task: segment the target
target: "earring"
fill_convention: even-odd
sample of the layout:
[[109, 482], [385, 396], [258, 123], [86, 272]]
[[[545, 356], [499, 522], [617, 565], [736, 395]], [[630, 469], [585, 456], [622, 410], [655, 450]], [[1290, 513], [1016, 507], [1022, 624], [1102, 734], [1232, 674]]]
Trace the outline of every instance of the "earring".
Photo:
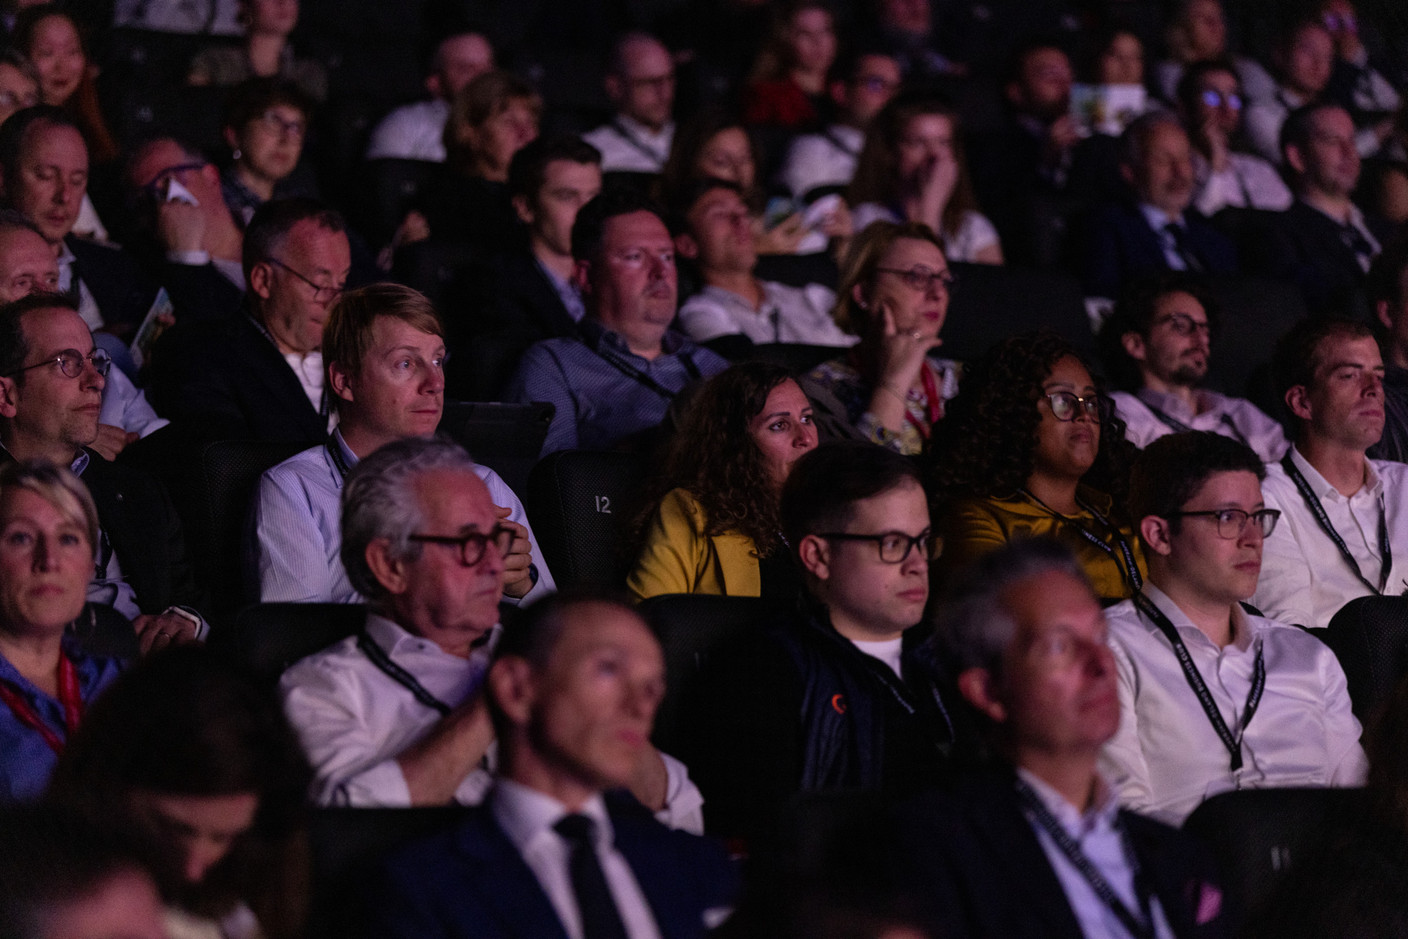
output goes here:
[[242, 152], [239, 148], [235, 148], [232, 153], [232, 160], [239, 161], [242, 157]]

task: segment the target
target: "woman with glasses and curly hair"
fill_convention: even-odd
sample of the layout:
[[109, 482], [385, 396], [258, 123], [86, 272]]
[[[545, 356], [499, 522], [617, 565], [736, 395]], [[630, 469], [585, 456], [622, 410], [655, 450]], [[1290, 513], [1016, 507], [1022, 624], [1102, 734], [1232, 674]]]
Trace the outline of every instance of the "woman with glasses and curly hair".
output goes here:
[[941, 562], [950, 571], [1014, 538], [1052, 536], [1071, 547], [1102, 600], [1128, 599], [1142, 585], [1145, 571], [1141, 549], [1123, 515], [1123, 497], [1128, 481], [1128, 446], [1121, 422], [1080, 356], [1068, 342], [1050, 331], [1020, 334], [1003, 341], [965, 371], [963, 390], [953, 403], [933, 450], [932, 478], [940, 495], [949, 501], [940, 526], [945, 540]]
[[793, 596], [802, 586], [780, 531], [779, 502], [781, 489], [795, 460], [818, 445], [810, 402], [785, 368], [761, 362], [739, 364], [711, 378], [691, 402], [667, 450], [657, 486], [664, 494], [636, 521], [642, 550], [626, 585], [637, 599], [671, 593], [699, 593], [738, 596]]

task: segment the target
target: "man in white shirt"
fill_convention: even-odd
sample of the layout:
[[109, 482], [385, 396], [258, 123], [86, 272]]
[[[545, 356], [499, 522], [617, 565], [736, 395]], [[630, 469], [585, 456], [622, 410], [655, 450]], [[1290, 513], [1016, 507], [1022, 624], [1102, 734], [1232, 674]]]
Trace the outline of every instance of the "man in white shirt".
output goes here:
[[603, 172], [661, 173], [669, 156], [675, 130], [672, 114], [675, 94], [675, 65], [669, 50], [657, 39], [645, 33], [627, 33], [616, 42], [604, 82], [605, 90], [617, 112], [609, 122], [584, 135], [584, 139], [601, 151]]
[[1124, 805], [1177, 825], [1207, 797], [1229, 789], [1362, 784], [1367, 767], [1342, 668], [1331, 651], [1307, 631], [1256, 615], [1241, 605], [1256, 590], [1264, 539], [1275, 530], [1280, 512], [1264, 504], [1260, 483], [1266, 471], [1259, 457], [1242, 443], [1204, 431], [1165, 436], [1152, 444], [1134, 464], [1129, 502], [1150, 567], [1144, 593], [1107, 611], [1120, 686], [1122, 717], [1120, 731], [1105, 748], [1104, 765]]
[[663, 828], [620, 790], [643, 791], [640, 769], [652, 751], [648, 739], [665, 684], [662, 650], [645, 622], [629, 606], [588, 596], [558, 596], [535, 607], [505, 632], [489, 675], [487, 697], [499, 738], [503, 773], [485, 803], [452, 830], [412, 846], [392, 858], [380, 879], [370, 934], [392, 937], [540, 937], [701, 937], [725, 916], [736, 887], [734, 870], [716, 845], [695, 836]]
[[1208, 374], [1212, 325], [1209, 314], [1211, 300], [1194, 277], [1172, 272], [1140, 282], [1123, 296], [1105, 327], [1111, 370], [1129, 390], [1111, 394], [1119, 417], [1126, 422], [1126, 438], [1141, 449], [1166, 434], [1189, 430], [1212, 431], [1246, 443], [1267, 462], [1279, 459], [1289, 446], [1280, 424], [1245, 399], [1227, 396], [1199, 387]]
[[837, 109], [836, 121], [819, 133], [800, 135], [792, 144], [780, 174], [781, 181], [797, 200], [803, 200], [814, 190], [824, 187], [845, 187], [851, 182], [870, 121], [898, 92], [902, 79], [899, 63], [893, 55], [877, 51], [863, 51], [837, 63], [833, 79], [828, 86], [828, 92]]
[[1383, 360], [1369, 326], [1350, 321], [1312, 320], [1295, 327], [1278, 345], [1272, 367], [1294, 421], [1294, 446], [1280, 463], [1270, 467], [1263, 489], [1269, 507], [1281, 510], [1283, 519], [1266, 543], [1261, 575], [1252, 603], [1272, 619], [1308, 627], [1326, 627], [1342, 605], [1359, 596], [1401, 594], [1405, 591], [1403, 560], [1408, 557], [1408, 464], [1367, 459], [1365, 451], [1380, 439], [1384, 424]]
[[[339, 500], [347, 473], [363, 458], [393, 440], [432, 435], [443, 412], [445, 347], [442, 324], [430, 301], [410, 288], [385, 282], [344, 294], [333, 307], [323, 335], [330, 395], [338, 416], [338, 426], [326, 441], [266, 471], [260, 482], [254, 506], [253, 542], [248, 553], [257, 566], [253, 577], [260, 602], [362, 602], [340, 560]], [[505, 556], [504, 594], [512, 602], [535, 600], [554, 590], [554, 582], [534, 541], [521, 501], [490, 467], [476, 464], [475, 472], [488, 488], [504, 525], [515, 533]]]
[[955, 586], [938, 611], [938, 627], [960, 670], [957, 683], [966, 701], [984, 717], [993, 745], [1005, 762], [999, 770], [971, 775], [950, 791], [915, 803], [901, 812], [897, 874], [927, 915], [921, 922], [933, 934], [1001, 936], [1016, 939], [1060, 936], [1161, 937], [1221, 934], [1226, 927], [1212, 863], [1179, 831], [1120, 808], [1113, 789], [1096, 768], [1101, 750], [1120, 725], [1120, 701], [1104, 615], [1080, 567], [1066, 549], [1048, 540], [1017, 540], [980, 559]]
[[478, 32], [466, 31], [446, 36], [436, 47], [424, 85], [431, 100], [412, 103], [397, 108], [388, 114], [373, 131], [366, 155], [367, 160], [390, 158], [442, 162], [446, 159], [443, 138], [444, 128], [450, 112], [450, 102], [456, 93], [475, 78], [495, 67], [494, 50], [488, 39]]
[[842, 331], [830, 315], [836, 301], [835, 293], [823, 284], [812, 284], [800, 288], [758, 279], [753, 273], [757, 263], [757, 250], [751, 215], [736, 184], [709, 179], [688, 191], [677, 210], [675, 244], [678, 255], [694, 260], [705, 287], [686, 301], [679, 310], [680, 329], [694, 341], [702, 343], [733, 335], [750, 344], [794, 343], [846, 347], [856, 344], [859, 338]]

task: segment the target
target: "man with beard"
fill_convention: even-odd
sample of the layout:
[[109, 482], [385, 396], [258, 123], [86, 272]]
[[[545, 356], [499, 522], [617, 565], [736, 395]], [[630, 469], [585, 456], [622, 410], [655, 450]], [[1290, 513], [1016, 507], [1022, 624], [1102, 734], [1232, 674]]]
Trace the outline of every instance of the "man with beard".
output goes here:
[[1266, 463], [1279, 459], [1289, 447], [1280, 424], [1245, 399], [1229, 397], [1199, 386], [1207, 376], [1212, 327], [1211, 300], [1195, 279], [1185, 274], [1169, 273], [1136, 284], [1122, 299], [1102, 332], [1112, 371], [1130, 389], [1112, 394], [1118, 415], [1126, 424], [1126, 438], [1142, 449], [1163, 435], [1188, 430], [1212, 431], [1249, 445]]

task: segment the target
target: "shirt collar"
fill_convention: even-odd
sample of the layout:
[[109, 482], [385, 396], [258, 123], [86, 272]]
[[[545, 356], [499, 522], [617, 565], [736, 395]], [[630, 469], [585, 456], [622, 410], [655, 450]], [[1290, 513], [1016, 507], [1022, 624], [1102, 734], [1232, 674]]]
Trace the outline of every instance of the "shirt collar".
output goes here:
[[[569, 813], [564, 805], [550, 796], [510, 779], [500, 777], [491, 793], [491, 805], [494, 815], [504, 832], [521, 854], [536, 840], [549, 833], [556, 837], [553, 826]], [[614, 839], [614, 831], [601, 794], [595, 792], [576, 813], [590, 817], [595, 824], [595, 838], [598, 845], [610, 845]]]
[[1077, 809], [1052, 787], [1039, 777], [1022, 767], [1017, 767], [1016, 772], [1019, 778], [1029, 786], [1038, 798], [1068, 833], [1079, 839], [1094, 830], [1113, 826], [1120, 810], [1120, 806], [1114, 790], [1101, 775], [1096, 774], [1096, 795], [1094, 805], [1084, 811]]
[[633, 135], [651, 142], [657, 142], [662, 141], [674, 132], [674, 121], [667, 121], [658, 132], [650, 129], [643, 124], [624, 114], [618, 112], [614, 119], [617, 124]]
[[1138, 208], [1147, 222], [1154, 231], [1161, 234], [1167, 225], [1172, 224], [1181, 227], [1185, 227], [1185, 221], [1181, 216], [1177, 217], [1170, 216], [1160, 209], [1147, 203], [1139, 202]]
[[433, 642], [413, 633], [381, 614], [369, 611], [366, 623], [366, 633], [390, 657], [408, 648], [418, 651], [436, 652], [459, 661], [470, 661], [477, 657], [487, 658], [492, 652], [501, 634], [502, 626], [498, 623], [487, 633], [485, 642], [475, 650], [476, 655], [467, 660], [445, 653]]
[[58, 242], [59, 248], [56, 257], [56, 261], [61, 267], [72, 264], [76, 261], [76, 257], [72, 251], [66, 239], [62, 239]]
[[1322, 502], [1327, 500], [1345, 502], [1363, 495], [1377, 499], [1383, 488], [1382, 480], [1374, 469], [1372, 461], [1365, 457], [1365, 481], [1360, 490], [1351, 497], [1346, 497], [1332, 484], [1328, 482], [1300, 452], [1294, 443], [1289, 452], [1293, 463], [1298, 467], [1313, 491]]
[[[1167, 595], [1151, 582], [1146, 581], [1142, 592], [1165, 615], [1178, 631], [1185, 644], [1191, 641], [1213, 645], [1212, 641], [1184, 613]], [[1231, 622], [1234, 647], [1243, 652], [1249, 650], [1259, 627], [1249, 619], [1240, 604], [1232, 604]], [[1150, 630], [1157, 630], [1157, 626], [1150, 624]]]
[[[608, 346], [614, 353], [627, 355], [646, 361], [631, 350], [623, 337], [603, 324], [593, 316], [589, 315], [579, 323], [579, 331], [585, 343], [594, 351], [598, 352], [602, 346]], [[673, 355], [682, 351], [687, 341], [681, 334], [667, 329], [662, 339], [662, 355]]]

